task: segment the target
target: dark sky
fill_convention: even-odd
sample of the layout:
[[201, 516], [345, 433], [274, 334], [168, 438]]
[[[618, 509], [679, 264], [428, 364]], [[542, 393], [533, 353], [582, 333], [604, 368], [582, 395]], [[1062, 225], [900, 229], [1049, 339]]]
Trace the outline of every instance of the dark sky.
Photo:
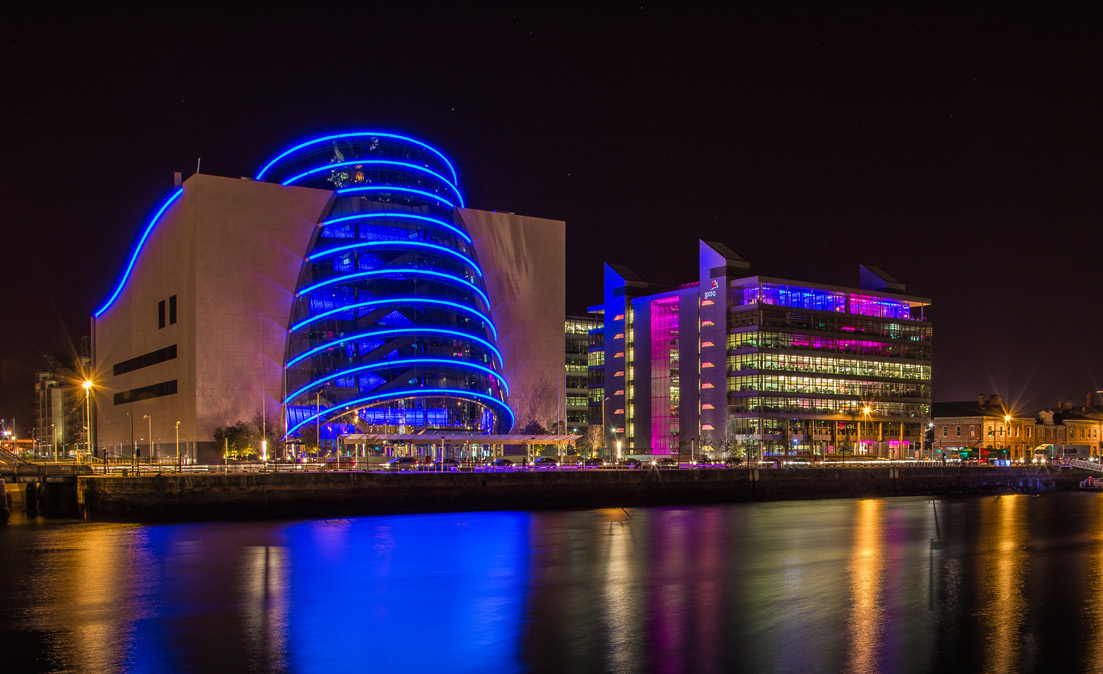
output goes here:
[[177, 4], [152, 10], [49, 6], [46, 11], [6, 9], [0, 21], [1, 181], [6, 222], [0, 242], [0, 418], [17, 417], [22, 435], [30, 430], [34, 372], [47, 354], [65, 354], [88, 330], [88, 316], [107, 297], [151, 212], [171, 188], [172, 172], [192, 173], [200, 156], [205, 174], [249, 176], [284, 147], [318, 133], [350, 128], [399, 131], [425, 139], [454, 159], [469, 206], [567, 220], [568, 311], [579, 311], [600, 298], [602, 261], [626, 262], [649, 280], [681, 283], [695, 278], [698, 237], [726, 242], [763, 274], [855, 286], [858, 263], [878, 264], [907, 284], [909, 293], [933, 298], [935, 400], [965, 399], [997, 391], [1024, 413], [1103, 388], [1101, 283], [1103, 190], [1103, 12], [1098, 4], [1079, 7], [886, 8], [848, 12], [790, 6], [721, 13], [721, 6], [523, 5], [311, 3], [293, 11], [273, 4], [227, 8]]

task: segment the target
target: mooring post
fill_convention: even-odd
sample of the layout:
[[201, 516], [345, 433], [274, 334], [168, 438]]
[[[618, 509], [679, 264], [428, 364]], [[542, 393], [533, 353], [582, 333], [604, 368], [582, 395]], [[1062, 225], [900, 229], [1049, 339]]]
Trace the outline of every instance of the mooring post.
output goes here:
[[11, 513], [5, 489], [5, 481], [0, 477], [0, 524], [5, 524], [9, 521]]

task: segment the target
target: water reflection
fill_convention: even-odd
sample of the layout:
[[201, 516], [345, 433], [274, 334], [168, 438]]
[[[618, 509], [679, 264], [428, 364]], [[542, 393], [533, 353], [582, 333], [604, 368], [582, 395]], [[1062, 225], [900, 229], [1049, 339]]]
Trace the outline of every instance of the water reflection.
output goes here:
[[1087, 519], [1090, 533], [1090, 549], [1089, 576], [1084, 609], [1088, 619], [1090, 633], [1088, 653], [1091, 655], [1082, 662], [1083, 671], [1094, 672], [1103, 672], [1103, 658], [1098, 657], [1103, 651], [1103, 498], [1092, 498], [1092, 507]]
[[979, 572], [984, 579], [983, 606], [981, 614], [985, 620], [984, 671], [998, 673], [1019, 671], [1019, 663], [1022, 646], [1021, 626], [1026, 607], [1022, 587], [1027, 570], [1028, 559], [1024, 543], [1026, 539], [1025, 504], [1029, 497], [1017, 495], [1004, 495], [997, 498], [984, 500], [986, 510], [984, 519], [987, 525], [982, 545], [983, 553], [977, 557]]
[[713, 672], [746, 671], [810, 672], [1043, 671], [1073, 662], [1098, 671], [1103, 625], [1103, 498], [1075, 494], [1040, 498], [1009, 496], [941, 502], [942, 547], [935, 547], [934, 509], [926, 498], [540, 513], [488, 513], [150, 527], [25, 521], [0, 529], [0, 647], [6, 671], [184, 671]]
[[848, 565], [848, 574], [852, 598], [847, 630], [851, 643], [847, 671], [863, 674], [878, 671], [878, 652], [883, 631], [884, 613], [881, 597], [884, 568], [883, 500], [862, 500], [857, 503], [858, 513], [855, 527], [854, 544]]

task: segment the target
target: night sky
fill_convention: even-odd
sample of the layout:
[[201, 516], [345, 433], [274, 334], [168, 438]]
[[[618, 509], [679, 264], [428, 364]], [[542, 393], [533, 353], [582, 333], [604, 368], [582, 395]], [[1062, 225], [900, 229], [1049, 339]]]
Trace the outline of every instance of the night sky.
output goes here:
[[650, 281], [677, 283], [695, 280], [698, 237], [727, 243], [763, 275], [856, 286], [859, 263], [880, 265], [934, 305], [934, 400], [961, 400], [998, 392], [1022, 414], [1103, 388], [1100, 222], [1103, 208], [1103, 13], [1099, 5], [1067, 8], [886, 8], [845, 12], [789, 6], [722, 14], [720, 7], [467, 5], [312, 3], [294, 11], [272, 5], [226, 8], [177, 4], [152, 10], [50, 5], [43, 13], [7, 9], [0, 23], [3, 143], [0, 159], [5, 221], [0, 247], [0, 416], [28, 435], [33, 415], [33, 375], [46, 355], [65, 355], [88, 331], [88, 316], [108, 296], [152, 211], [170, 191], [174, 171], [229, 176], [249, 176], [282, 149], [322, 131], [375, 129], [407, 133], [433, 144], [454, 160], [469, 207], [567, 220], [567, 312], [579, 312], [600, 299], [602, 261], [626, 263]]

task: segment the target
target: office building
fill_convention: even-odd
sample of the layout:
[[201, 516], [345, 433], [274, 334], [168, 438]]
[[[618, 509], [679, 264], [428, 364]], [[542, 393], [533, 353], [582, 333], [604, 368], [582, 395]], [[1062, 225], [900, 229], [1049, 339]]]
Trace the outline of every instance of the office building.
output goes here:
[[603, 304], [590, 310], [604, 312], [604, 324], [599, 347], [604, 363], [591, 365], [602, 378], [600, 390], [608, 432], [632, 453], [689, 454], [701, 451], [758, 457], [847, 455], [893, 458], [918, 456], [930, 413], [932, 327], [923, 314], [929, 300], [904, 294], [905, 286], [877, 267], [861, 266], [859, 287], [846, 287], [752, 275], [749, 264], [723, 244], [700, 241], [698, 278], [681, 286], [665, 287], [645, 282], [624, 265], [606, 265]]

